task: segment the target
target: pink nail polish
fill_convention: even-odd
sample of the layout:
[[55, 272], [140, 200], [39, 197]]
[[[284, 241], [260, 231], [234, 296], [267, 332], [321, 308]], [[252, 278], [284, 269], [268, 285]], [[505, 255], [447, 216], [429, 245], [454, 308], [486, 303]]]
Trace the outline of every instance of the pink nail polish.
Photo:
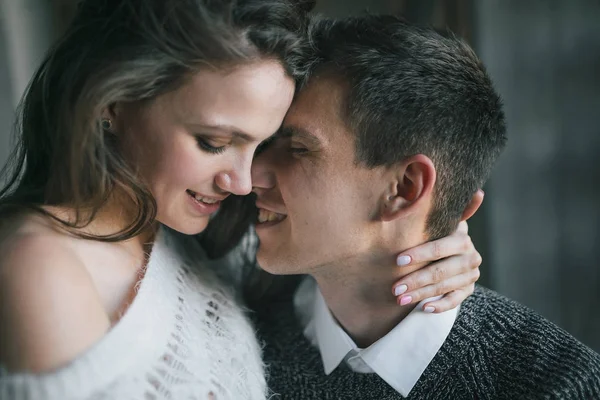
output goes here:
[[396, 287], [394, 291], [395, 295], [398, 296], [406, 292], [408, 288], [406, 284], [405, 286], [404, 284]]
[[400, 305], [404, 306], [412, 302], [412, 297], [410, 296], [403, 296], [402, 298], [401, 296]]
[[433, 313], [435, 310], [436, 309], [432, 306], [428, 306], [423, 309], [423, 311], [426, 313]]
[[410, 264], [410, 263], [412, 260], [410, 256], [404, 255], [402, 255], [397, 257], [397, 265], [400, 266], [404, 266]]

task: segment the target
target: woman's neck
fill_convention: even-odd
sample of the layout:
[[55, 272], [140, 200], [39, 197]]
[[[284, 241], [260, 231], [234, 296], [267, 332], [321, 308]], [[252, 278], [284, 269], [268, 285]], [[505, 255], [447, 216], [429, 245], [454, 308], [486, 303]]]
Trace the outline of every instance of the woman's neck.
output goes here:
[[[43, 206], [44, 210], [48, 212], [57, 218], [75, 227], [69, 230], [70, 233], [79, 234], [83, 237], [100, 238], [113, 236], [120, 233], [125, 232], [131, 227], [137, 213], [137, 206], [131, 201], [130, 197], [124, 194], [115, 193], [103, 204], [98, 207], [89, 207], [77, 209], [71, 206], [66, 205], [62, 206]], [[158, 226], [158, 222], [154, 221], [149, 223], [134, 235], [127, 238], [126, 241], [131, 241], [136, 242], [142, 247], [146, 247], [151, 246]], [[64, 228], [58, 221], [56, 227], [59, 229]]]

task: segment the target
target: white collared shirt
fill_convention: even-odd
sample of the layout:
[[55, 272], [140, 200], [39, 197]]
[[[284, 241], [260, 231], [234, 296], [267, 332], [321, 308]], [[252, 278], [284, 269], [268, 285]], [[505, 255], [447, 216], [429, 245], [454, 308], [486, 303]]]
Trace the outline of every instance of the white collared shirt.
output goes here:
[[394, 328], [386, 335], [365, 349], [360, 349], [349, 336], [339, 325], [332, 315], [314, 279], [307, 276], [295, 293], [294, 302], [296, 313], [305, 329], [304, 334], [315, 347], [319, 348], [325, 372], [328, 376], [343, 361], [356, 373], [375, 373], [404, 397], [407, 396], [445, 341], [455, 321], [458, 311], [458, 307], [443, 313], [435, 314], [422, 312], [422, 305], [431, 299], [424, 300]]

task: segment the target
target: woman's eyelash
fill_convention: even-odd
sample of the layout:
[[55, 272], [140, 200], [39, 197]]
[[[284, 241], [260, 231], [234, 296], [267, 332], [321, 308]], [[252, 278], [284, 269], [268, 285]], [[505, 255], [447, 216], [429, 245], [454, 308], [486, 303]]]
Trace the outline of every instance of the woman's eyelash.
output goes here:
[[226, 148], [226, 146], [222, 146], [218, 147], [212, 146], [207, 140], [200, 136], [197, 136], [196, 138], [199, 148], [211, 154], [220, 154], [224, 152]]

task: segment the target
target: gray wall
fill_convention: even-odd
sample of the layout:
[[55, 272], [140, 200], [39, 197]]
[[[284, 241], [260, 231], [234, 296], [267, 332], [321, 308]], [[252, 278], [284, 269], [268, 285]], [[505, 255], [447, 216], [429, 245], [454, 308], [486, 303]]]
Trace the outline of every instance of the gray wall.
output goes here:
[[533, 308], [560, 325], [589, 345], [600, 351], [600, 213], [600, 45], [600, 1], [555, 1], [489, 0], [476, 3], [477, 48], [505, 101], [509, 132], [509, 145], [488, 185], [488, 232], [492, 249], [487, 264], [491, 270], [491, 284], [499, 291]]
[[0, 165], [4, 165], [11, 147], [11, 130], [14, 119], [14, 110], [28, 82], [54, 37], [54, 14], [52, 8], [52, 2], [47, 0], [0, 0]]
[[[8, 66], [5, 29], [0, 29], [0, 165], [3, 165], [8, 155], [9, 149], [9, 143], [11, 124], [13, 117], [13, 97]], [[2, 19], [0, 19], [0, 28], [4, 28], [2, 26]]]

